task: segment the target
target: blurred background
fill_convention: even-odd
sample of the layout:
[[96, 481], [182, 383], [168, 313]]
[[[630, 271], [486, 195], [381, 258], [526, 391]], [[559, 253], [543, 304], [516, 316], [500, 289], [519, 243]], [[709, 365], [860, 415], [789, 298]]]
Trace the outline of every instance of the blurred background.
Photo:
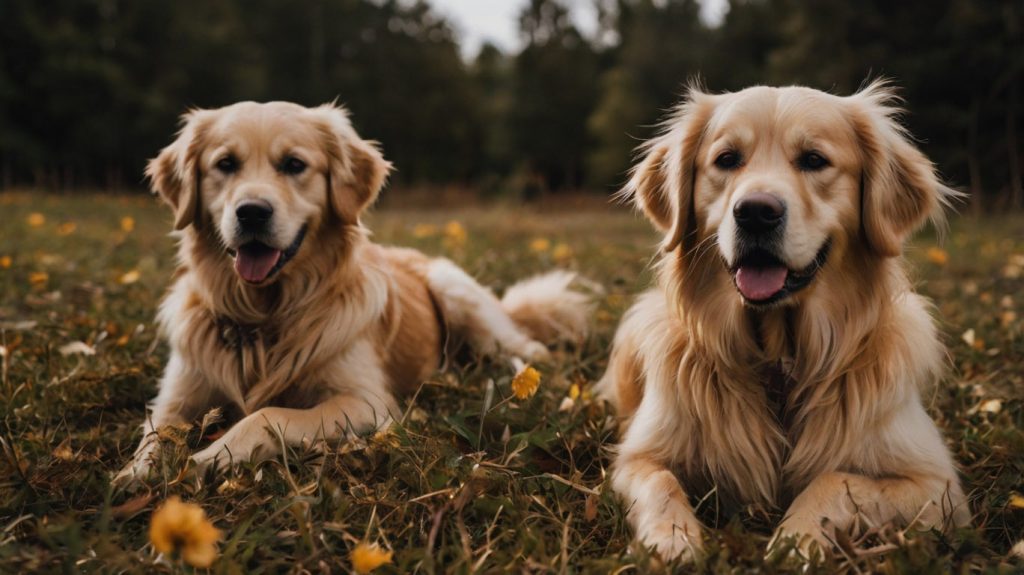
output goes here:
[[282, 99], [310, 105], [336, 100], [348, 107], [362, 136], [380, 141], [397, 168], [388, 201], [442, 194], [531, 200], [586, 193], [604, 197], [622, 183], [635, 145], [652, 134], [656, 122], [679, 97], [688, 79], [698, 78], [712, 91], [734, 90], [754, 84], [802, 84], [843, 94], [856, 90], [868, 77], [892, 77], [906, 100], [907, 124], [952, 184], [971, 193], [969, 211], [1020, 209], [1024, 204], [1021, 131], [1024, 72], [1024, 2], [1018, 0], [435, 0], [1, 0], [0, 11], [0, 187], [73, 193], [86, 190], [140, 191], [144, 162], [170, 141], [180, 115], [187, 107], [216, 107], [237, 101]]

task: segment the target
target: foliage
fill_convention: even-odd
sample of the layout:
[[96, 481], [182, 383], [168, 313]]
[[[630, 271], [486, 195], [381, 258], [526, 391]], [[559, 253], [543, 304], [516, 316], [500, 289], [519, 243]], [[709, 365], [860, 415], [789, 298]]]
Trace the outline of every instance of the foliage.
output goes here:
[[702, 79], [708, 90], [734, 90], [755, 84], [803, 84], [847, 94], [872, 76], [890, 75], [906, 97], [910, 127], [952, 183], [971, 190], [974, 207], [1024, 208], [1021, 85], [1024, 81], [1024, 9], [1017, 0], [917, 0], [904, 2], [832, 0], [731, 0], [724, 21], [714, 28], [700, 19], [698, 0], [595, 0], [601, 23], [593, 38], [582, 34], [569, 15], [568, 0], [529, 0], [518, 18], [523, 48], [507, 55], [488, 45], [466, 62], [450, 25], [423, 0], [155, 0], [142, 2], [121, 0], [4, 0], [0, 12], [0, 188], [21, 185], [59, 189], [138, 187], [143, 161], [169, 142], [179, 114], [189, 106], [214, 107], [241, 100], [287, 99], [311, 106], [336, 99], [348, 106], [362, 135], [379, 141], [398, 169], [394, 180], [405, 185], [457, 185], [493, 193], [510, 191], [528, 197], [585, 187], [604, 192], [621, 186], [632, 150], [679, 97], [689, 79]]
[[[164, 457], [145, 489], [132, 493], [112, 491], [109, 478], [130, 456], [167, 352], [154, 333], [153, 315], [174, 267], [169, 215], [151, 198], [0, 196], [8, 230], [0, 240], [0, 572], [189, 572], [174, 556], [159, 556], [148, 542], [152, 512], [174, 496], [198, 506], [222, 535], [212, 573], [344, 572], [353, 566], [377, 566], [375, 573], [424, 572], [648, 572], [657, 566], [648, 552], [634, 547], [620, 507], [605, 483], [615, 429], [589, 391], [603, 369], [615, 324], [634, 294], [648, 284], [655, 234], [624, 209], [548, 207], [511, 220], [504, 210], [382, 211], [369, 220], [377, 239], [452, 257], [473, 275], [499, 290], [521, 277], [559, 265], [576, 269], [605, 287], [588, 342], [582, 348], [561, 350], [553, 362], [534, 366], [542, 376], [534, 396], [518, 400], [512, 392], [513, 369], [504, 363], [472, 362], [431, 377], [407, 403], [405, 418], [391, 431], [327, 447], [323, 454], [316, 445], [290, 450], [279, 460], [241, 467], [228, 474], [197, 476], [186, 471], [186, 456], [218, 432], [215, 416], [164, 432]], [[1007, 552], [1024, 534], [1024, 431], [1024, 299], [1024, 243], [1020, 216], [984, 221], [956, 220], [944, 249], [925, 236], [909, 250], [921, 290], [935, 298], [955, 368], [947, 380], [924, 396], [962, 468], [975, 515], [973, 527], [951, 536], [902, 532], [883, 525], [810, 573], [1014, 572], [1024, 567]], [[702, 571], [715, 573], [796, 572], [801, 569], [783, 557], [762, 559], [778, 510], [721, 514], [713, 493], [700, 495], [699, 514], [713, 528]]]

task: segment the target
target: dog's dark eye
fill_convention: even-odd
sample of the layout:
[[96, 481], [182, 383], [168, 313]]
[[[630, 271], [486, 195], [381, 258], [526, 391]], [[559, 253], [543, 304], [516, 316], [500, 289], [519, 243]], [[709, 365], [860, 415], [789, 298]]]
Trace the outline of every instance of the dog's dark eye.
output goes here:
[[714, 161], [715, 166], [723, 170], [733, 170], [739, 167], [741, 163], [741, 157], [738, 153], [731, 151], [726, 151], [717, 156]]
[[286, 157], [282, 163], [280, 169], [283, 172], [290, 175], [296, 175], [302, 173], [307, 167], [306, 163], [295, 157]]
[[800, 169], [804, 171], [819, 171], [829, 166], [830, 164], [827, 158], [816, 152], [805, 152], [798, 158], [797, 162]]
[[233, 156], [225, 156], [216, 162], [216, 168], [223, 173], [228, 174], [234, 173], [238, 170], [239, 166], [237, 159]]

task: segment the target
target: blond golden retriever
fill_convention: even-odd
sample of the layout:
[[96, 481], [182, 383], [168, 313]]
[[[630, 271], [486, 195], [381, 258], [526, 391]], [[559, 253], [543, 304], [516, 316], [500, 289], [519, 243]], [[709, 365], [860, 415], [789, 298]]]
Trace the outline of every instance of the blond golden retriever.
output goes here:
[[224, 435], [192, 457], [197, 466], [275, 456], [282, 446], [370, 431], [387, 424], [399, 413], [399, 400], [442, 364], [448, 349], [462, 341], [481, 354], [504, 354], [534, 361], [549, 356], [546, 344], [560, 338], [578, 340], [586, 329], [587, 298], [569, 287], [573, 274], [558, 271], [512, 286], [501, 301], [451, 262], [408, 249], [382, 247], [371, 242], [359, 216], [374, 201], [391, 168], [375, 145], [358, 137], [342, 108], [331, 105], [312, 108], [281, 102], [263, 104], [248, 102], [214, 110], [196, 110], [185, 115], [182, 132], [146, 168], [154, 190], [172, 209], [179, 242], [178, 271], [159, 311], [159, 323], [170, 347], [170, 356], [134, 459], [118, 476], [122, 480], [143, 476], [150, 469], [159, 427], [191, 420], [215, 406], [231, 406], [243, 416]]
[[709, 94], [693, 88], [656, 138], [642, 146], [642, 156], [624, 191], [664, 234], [657, 287], [644, 294], [626, 314], [615, 337], [610, 365], [598, 388], [622, 416], [622, 434], [611, 476], [612, 489], [623, 499], [637, 539], [667, 558], [691, 558], [702, 549], [702, 529], [691, 500], [717, 489], [718, 500], [786, 510], [773, 542], [794, 535], [802, 552], [830, 548], [835, 529], [848, 530], [859, 518], [876, 525], [891, 521], [930, 527], [967, 525], [971, 517], [950, 453], [922, 405], [920, 390], [940, 377], [946, 359], [926, 299], [913, 291], [900, 256], [905, 238], [929, 218], [938, 218], [955, 193], [939, 183], [934, 168], [895, 120], [894, 95], [881, 81], [851, 96], [841, 97], [806, 88], [755, 87], [735, 93]]

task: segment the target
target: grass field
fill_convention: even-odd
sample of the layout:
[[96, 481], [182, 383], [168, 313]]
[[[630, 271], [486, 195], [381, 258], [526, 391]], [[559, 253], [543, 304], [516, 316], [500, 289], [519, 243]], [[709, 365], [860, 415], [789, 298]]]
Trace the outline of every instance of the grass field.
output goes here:
[[[539, 367], [544, 379], [533, 399], [508, 401], [511, 369], [503, 364], [472, 364], [432, 377], [409, 404], [406, 419], [391, 432], [333, 447], [323, 458], [312, 449], [290, 450], [285, 460], [242, 466], [226, 475], [200, 477], [184, 472], [188, 453], [206, 440], [198, 425], [167, 432], [160, 472], [140, 492], [113, 491], [108, 478], [126, 462], [140, 435], [139, 425], [167, 354], [154, 331], [155, 308], [174, 266], [169, 214], [150, 197], [59, 196], [0, 195], [0, 343], [2, 347], [0, 383], [0, 572], [188, 572], [180, 559], [156, 554], [147, 536], [152, 511], [171, 495], [199, 504], [224, 536], [212, 573], [348, 573], [351, 550], [362, 541], [394, 550], [393, 562], [377, 572], [646, 572], [659, 565], [643, 550], [634, 548], [619, 505], [603, 483], [615, 430], [586, 389], [601, 375], [614, 325], [634, 294], [648, 284], [655, 234], [624, 208], [533, 210], [491, 208], [456, 211], [382, 211], [369, 218], [377, 241], [408, 245], [453, 258], [483, 282], [501, 289], [520, 277], [560, 265], [575, 269], [605, 287], [588, 344]], [[1024, 533], [1024, 216], [956, 220], [941, 250], [926, 232], [908, 252], [921, 291], [935, 299], [952, 358], [951, 375], [925, 397], [962, 469], [975, 517], [973, 527], [951, 536], [883, 530], [810, 572], [1006, 573], [1024, 570], [1009, 552]], [[702, 502], [698, 513], [712, 529], [700, 571], [717, 573], [794, 572], [800, 567], [783, 559], [764, 562], [764, 549], [780, 510], [719, 516], [713, 495]], [[880, 544], [902, 542], [900, 549], [879, 554]], [[572, 384], [582, 386], [583, 394], [567, 403]], [[487, 403], [488, 381], [494, 381], [494, 398]]]

